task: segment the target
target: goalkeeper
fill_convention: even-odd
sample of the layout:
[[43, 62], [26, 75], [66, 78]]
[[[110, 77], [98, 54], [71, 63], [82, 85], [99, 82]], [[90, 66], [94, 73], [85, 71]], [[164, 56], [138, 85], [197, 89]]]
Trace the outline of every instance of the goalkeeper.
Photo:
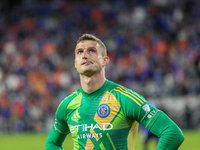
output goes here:
[[80, 75], [80, 80], [81, 88], [74, 92], [63, 100], [58, 107], [55, 116], [55, 121], [49, 134], [46, 141], [46, 150], [62, 150], [62, 144], [68, 134], [71, 134], [74, 144], [74, 150], [92, 150], [90, 149], [99, 150], [133, 150], [135, 146], [138, 124], [140, 124], [159, 137], [159, 141], [157, 146], [157, 150], [177, 150], [183, 141], [184, 137], [182, 132], [178, 126], [162, 111], [150, 105], [142, 96], [127, 88], [106, 79], [105, 74], [105, 67], [109, 62], [109, 58], [107, 55], [106, 48], [102, 41], [96, 37], [90, 34], [83, 34], [78, 40], [75, 49], [75, 67]]

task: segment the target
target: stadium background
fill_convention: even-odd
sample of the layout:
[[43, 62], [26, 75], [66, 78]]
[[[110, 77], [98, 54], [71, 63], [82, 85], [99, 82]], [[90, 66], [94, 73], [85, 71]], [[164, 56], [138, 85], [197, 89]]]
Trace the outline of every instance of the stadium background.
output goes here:
[[78, 74], [74, 68], [74, 48], [78, 37], [85, 33], [92, 33], [101, 39], [106, 44], [111, 61], [107, 67], [106, 77], [135, 91], [149, 99], [155, 100], [159, 105], [160, 109], [166, 112], [179, 126], [183, 130], [192, 130], [199, 132], [200, 128], [200, 20], [200, 2], [196, 0], [109, 0], [94, 1], [90, 0], [85, 1], [71, 0], [66, 1], [58, 0], [17, 0], [13, 1], [0, 1], [0, 135], [4, 135], [16, 133], [48, 133], [54, 120], [54, 114], [57, 107], [61, 100], [73, 91], [80, 87]]

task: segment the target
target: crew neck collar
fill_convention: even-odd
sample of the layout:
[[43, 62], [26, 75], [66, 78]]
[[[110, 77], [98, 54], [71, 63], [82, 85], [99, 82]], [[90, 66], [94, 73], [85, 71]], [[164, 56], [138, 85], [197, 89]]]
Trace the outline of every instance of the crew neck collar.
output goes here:
[[96, 95], [94, 94], [101, 92], [99, 91], [103, 91], [108, 84], [109, 80], [108, 82], [107, 78], [103, 85], [99, 88], [93, 91], [89, 92], [85, 92], [82, 88], [81, 86], [80, 90], [83, 94], [83, 95], [87, 96]]

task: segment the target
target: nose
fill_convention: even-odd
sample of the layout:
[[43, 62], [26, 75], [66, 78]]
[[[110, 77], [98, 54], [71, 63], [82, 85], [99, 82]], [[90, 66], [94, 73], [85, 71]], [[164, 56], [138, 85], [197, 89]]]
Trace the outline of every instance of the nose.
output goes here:
[[88, 58], [88, 52], [86, 51], [84, 51], [82, 55], [82, 58], [85, 58], [83, 59]]

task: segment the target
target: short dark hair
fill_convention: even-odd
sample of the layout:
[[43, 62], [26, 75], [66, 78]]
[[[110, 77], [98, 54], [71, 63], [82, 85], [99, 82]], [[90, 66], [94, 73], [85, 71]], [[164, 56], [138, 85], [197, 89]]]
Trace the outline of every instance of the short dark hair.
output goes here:
[[100, 39], [95, 36], [94, 35], [85, 33], [86, 34], [83, 34], [80, 38], [79, 36], [79, 40], [78, 38], [76, 45], [77, 44], [82, 41], [86, 40], [95, 41], [100, 45], [102, 52], [102, 56], [107, 56], [107, 50], [105, 45]]

